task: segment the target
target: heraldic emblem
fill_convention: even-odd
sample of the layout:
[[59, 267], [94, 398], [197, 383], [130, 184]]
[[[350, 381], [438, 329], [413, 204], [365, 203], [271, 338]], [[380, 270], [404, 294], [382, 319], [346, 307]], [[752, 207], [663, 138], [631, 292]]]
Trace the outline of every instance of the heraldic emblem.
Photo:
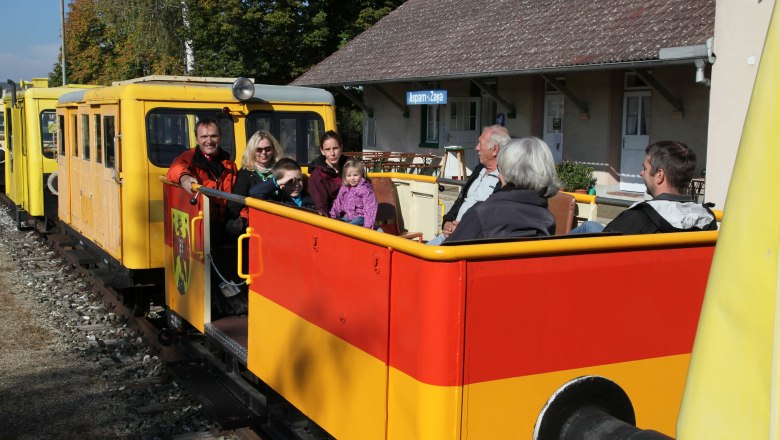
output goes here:
[[171, 209], [173, 234], [173, 271], [178, 291], [182, 296], [187, 292], [190, 282], [190, 246], [189, 215], [182, 211]]

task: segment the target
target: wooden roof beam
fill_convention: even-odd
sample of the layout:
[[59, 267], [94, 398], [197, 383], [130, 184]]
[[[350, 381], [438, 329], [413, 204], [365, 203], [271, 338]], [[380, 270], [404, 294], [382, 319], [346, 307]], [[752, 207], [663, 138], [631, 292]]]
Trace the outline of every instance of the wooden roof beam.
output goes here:
[[669, 102], [680, 115], [684, 115], [684, 109], [682, 100], [676, 97], [663, 86], [654, 76], [644, 69], [632, 69], [632, 71], [638, 75], [642, 80]]
[[373, 109], [369, 107], [363, 102], [361, 98], [357, 96], [345, 87], [335, 87], [334, 90], [339, 93], [343, 95], [352, 102], [360, 108], [367, 113], [369, 118], [373, 118]]
[[544, 74], [539, 75], [551, 86], [557, 90], [565, 96], [575, 104], [579, 109], [581, 113], [581, 117], [584, 117], [586, 120], [589, 116], [589, 108], [587, 103], [583, 100], [578, 97], [562, 83], [550, 75]]
[[516, 109], [515, 105], [511, 104], [503, 98], [494, 90], [480, 79], [476, 78], [471, 78], [471, 81], [485, 93], [489, 95], [493, 99], [507, 109], [507, 117], [512, 119], [516, 118]]
[[374, 88], [387, 99], [395, 106], [401, 110], [404, 118], [409, 118], [409, 107], [399, 101], [388, 92], [384, 88], [377, 84], [369, 86]]

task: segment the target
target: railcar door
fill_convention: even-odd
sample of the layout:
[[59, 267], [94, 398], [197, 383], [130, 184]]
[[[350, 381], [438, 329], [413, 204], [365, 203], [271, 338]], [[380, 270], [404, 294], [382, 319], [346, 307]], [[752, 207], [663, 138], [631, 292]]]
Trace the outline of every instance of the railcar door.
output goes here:
[[31, 165], [29, 149], [32, 145], [30, 133], [34, 132], [34, 125], [30, 128], [29, 114], [34, 106], [31, 99], [29, 103], [23, 100], [19, 103], [20, 107], [20, 147], [18, 150], [21, 154], [21, 160], [18, 161], [18, 178], [20, 183], [19, 187], [20, 191], [18, 200], [16, 200], [17, 204], [24, 209], [28, 208], [30, 204], [30, 193], [29, 170]]
[[103, 105], [100, 110], [101, 114], [95, 116], [95, 125], [100, 121], [100, 133], [103, 158], [102, 162], [98, 167], [98, 173], [102, 187], [102, 204], [97, 221], [102, 225], [100, 227], [104, 235], [104, 249], [117, 260], [121, 260], [122, 255], [121, 250], [121, 184], [119, 164], [119, 152], [120, 144], [118, 134], [117, 125], [119, 110], [117, 105]]
[[58, 215], [61, 221], [71, 225], [71, 214], [70, 203], [71, 194], [70, 179], [70, 161], [71, 153], [76, 137], [76, 130], [75, 115], [71, 115], [67, 108], [62, 108], [57, 111], [59, 130], [59, 153], [57, 158], [58, 166], [57, 188], [58, 190]]
[[81, 127], [81, 160], [79, 166], [79, 177], [81, 201], [81, 226], [82, 234], [92, 240], [96, 239], [93, 229], [93, 204], [94, 194], [93, 182], [91, 177], [92, 145], [91, 137], [92, 133], [89, 107], [79, 107], [79, 116]]
[[79, 108], [71, 116], [75, 129], [69, 157], [70, 165], [69, 171], [70, 203], [70, 226], [79, 231], [82, 231], [82, 223], [81, 219], [82, 213], [82, 206], [81, 169], [82, 162], [80, 154], [83, 147], [83, 140], [85, 136], [83, 127], [85, 119], [82, 116], [87, 116], [87, 122], [89, 115], [82, 115]]
[[85, 180], [89, 182], [90, 196], [90, 201], [92, 209], [90, 219], [92, 227], [91, 236], [92, 240], [103, 248], [105, 247], [105, 228], [102, 220], [108, 207], [105, 203], [103, 177], [102, 173], [103, 167], [103, 147], [101, 111], [101, 106], [93, 106], [90, 110], [90, 118], [91, 124], [90, 129], [91, 155], [90, 159], [84, 163], [89, 173], [85, 176]]

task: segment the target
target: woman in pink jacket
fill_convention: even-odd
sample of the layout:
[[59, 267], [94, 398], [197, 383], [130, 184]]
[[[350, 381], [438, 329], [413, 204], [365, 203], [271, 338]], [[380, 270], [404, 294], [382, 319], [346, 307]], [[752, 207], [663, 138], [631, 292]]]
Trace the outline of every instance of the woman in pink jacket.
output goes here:
[[330, 211], [330, 218], [340, 219], [349, 223], [374, 229], [378, 204], [371, 183], [367, 180], [364, 165], [358, 161], [350, 160], [345, 163], [343, 168], [342, 185]]

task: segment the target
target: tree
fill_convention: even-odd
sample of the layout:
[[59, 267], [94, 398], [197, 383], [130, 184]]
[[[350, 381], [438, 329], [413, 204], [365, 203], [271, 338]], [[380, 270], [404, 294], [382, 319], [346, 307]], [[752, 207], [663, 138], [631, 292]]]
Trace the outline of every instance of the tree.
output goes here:
[[[406, 0], [369, 1], [365, 0], [72, 0], [65, 21], [65, 42], [68, 83], [109, 84], [114, 81], [156, 74], [176, 75], [185, 73], [185, 41], [191, 45], [194, 61], [192, 75], [203, 76], [234, 77], [243, 76], [253, 78], [259, 83], [287, 84], [368, 28]], [[343, 127], [358, 127], [361, 113], [348, 101], [339, 99], [339, 124]], [[49, 75], [53, 85], [60, 82], [61, 68], [57, 64]], [[361, 133], [344, 133], [349, 139], [361, 139]]]
[[[126, 0], [119, 2], [112, 0], [74, 0], [70, 3], [65, 23], [65, 39], [67, 78], [69, 83], [96, 84], [109, 84], [113, 81], [154, 74], [184, 74], [184, 46], [181, 7], [178, 0]], [[61, 83], [61, 67], [58, 63], [49, 77], [53, 80], [58, 77], [56, 84]]]

